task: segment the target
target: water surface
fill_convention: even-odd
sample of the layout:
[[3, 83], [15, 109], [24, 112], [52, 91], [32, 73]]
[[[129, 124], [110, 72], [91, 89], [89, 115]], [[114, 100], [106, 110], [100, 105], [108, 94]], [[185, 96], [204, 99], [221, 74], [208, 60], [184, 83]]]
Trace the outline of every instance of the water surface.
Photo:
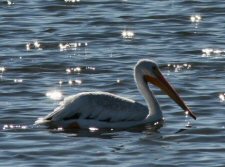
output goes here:
[[[211, 0], [204, 1], [170, 0], [166, 1], [102, 0], [58, 1], [49, 0], [41, 2], [36, 0], [30, 1], [25, 0], [11, 1], [1, 0], [0, 5], [1, 24], [0, 29], [0, 112], [0, 138], [0, 166], [94, 166], [208, 166], [224, 167], [225, 139], [224, 123], [225, 91], [224, 81], [225, 75], [225, 23], [225, 2], [221, 0], [215, 2]], [[64, 97], [84, 91], [106, 91], [127, 97], [144, 103], [144, 99], [139, 93], [133, 80], [133, 67], [138, 60], [143, 58], [152, 59], [158, 63], [162, 72], [199, 118], [195, 121], [185, 117], [182, 110], [171, 100], [156, 88], [151, 86], [157, 96], [164, 114], [165, 122], [162, 127], [148, 127], [119, 131], [112, 130], [108, 131], [82, 130], [68, 132], [61, 129], [48, 129], [44, 127], [37, 127], [32, 124], [36, 119], [52, 111]]]

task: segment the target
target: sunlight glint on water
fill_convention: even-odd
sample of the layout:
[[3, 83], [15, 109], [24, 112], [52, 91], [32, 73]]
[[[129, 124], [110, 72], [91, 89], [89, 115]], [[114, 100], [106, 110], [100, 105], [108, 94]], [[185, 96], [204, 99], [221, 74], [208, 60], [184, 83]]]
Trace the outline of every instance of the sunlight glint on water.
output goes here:
[[62, 100], [63, 96], [61, 92], [56, 90], [52, 90], [54, 91], [48, 91], [46, 94], [47, 97], [53, 100]]

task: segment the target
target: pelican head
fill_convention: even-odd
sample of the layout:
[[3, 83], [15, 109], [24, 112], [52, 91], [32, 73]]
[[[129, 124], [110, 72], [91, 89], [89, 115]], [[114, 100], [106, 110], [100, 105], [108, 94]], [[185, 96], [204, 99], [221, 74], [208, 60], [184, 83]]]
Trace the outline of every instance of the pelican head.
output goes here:
[[155, 62], [150, 60], [144, 59], [138, 62], [135, 68], [135, 75], [138, 79], [138, 77], [142, 77], [142, 80], [147, 83], [150, 83], [158, 87], [164, 92], [171, 98], [189, 115], [194, 119], [196, 119], [196, 117], [194, 114], [185, 103], [175, 90], [164, 77], [162, 73], [160, 72], [159, 68]]

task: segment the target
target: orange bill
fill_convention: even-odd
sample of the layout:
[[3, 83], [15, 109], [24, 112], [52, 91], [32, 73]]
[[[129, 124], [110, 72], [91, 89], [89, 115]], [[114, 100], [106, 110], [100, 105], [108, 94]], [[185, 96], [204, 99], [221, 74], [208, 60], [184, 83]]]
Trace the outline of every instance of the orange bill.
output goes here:
[[145, 76], [145, 80], [148, 82], [152, 83], [153, 85], [157, 86], [162, 90], [178, 104], [182, 109], [186, 112], [194, 119], [196, 119], [196, 118], [195, 114], [191, 111], [182, 99], [178, 94], [176, 91], [168, 82], [164, 77], [161, 72], [160, 72], [158, 68], [157, 67], [154, 71], [155, 76], [156, 74], [156, 78], [154, 77], [149, 76]]

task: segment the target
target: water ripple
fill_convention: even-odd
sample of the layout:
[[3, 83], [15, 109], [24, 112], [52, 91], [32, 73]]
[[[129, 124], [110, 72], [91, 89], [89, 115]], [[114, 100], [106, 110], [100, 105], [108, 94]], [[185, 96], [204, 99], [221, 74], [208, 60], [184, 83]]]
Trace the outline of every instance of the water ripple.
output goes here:
[[[121, 0], [117, 1], [107, 0], [100, 1], [70, 0], [53, 1], [1, 0], [0, 5], [1, 25], [0, 30], [1, 44], [0, 61], [0, 131], [1, 141], [0, 166], [47, 166], [88, 166], [92, 165], [101, 166], [179, 166], [224, 166], [225, 162], [223, 155], [224, 149], [224, 101], [225, 97], [224, 80], [225, 61], [224, 40], [224, 1], [185, 1], [141, 1]], [[158, 99], [164, 115], [165, 123], [151, 127], [138, 127], [133, 129], [117, 131], [115, 130], [105, 131], [93, 129], [72, 131], [67, 131], [63, 129], [50, 129], [33, 125], [34, 121], [52, 111], [64, 97], [84, 91], [106, 91], [130, 98], [145, 104], [144, 100], [137, 89], [133, 77], [133, 68], [137, 61], [142, 58], [155, 60], [162, 72], [193, 111], [199, 118], [195, 121], [186, 118], [181, 109], [156, 87], [149, 85]]]

